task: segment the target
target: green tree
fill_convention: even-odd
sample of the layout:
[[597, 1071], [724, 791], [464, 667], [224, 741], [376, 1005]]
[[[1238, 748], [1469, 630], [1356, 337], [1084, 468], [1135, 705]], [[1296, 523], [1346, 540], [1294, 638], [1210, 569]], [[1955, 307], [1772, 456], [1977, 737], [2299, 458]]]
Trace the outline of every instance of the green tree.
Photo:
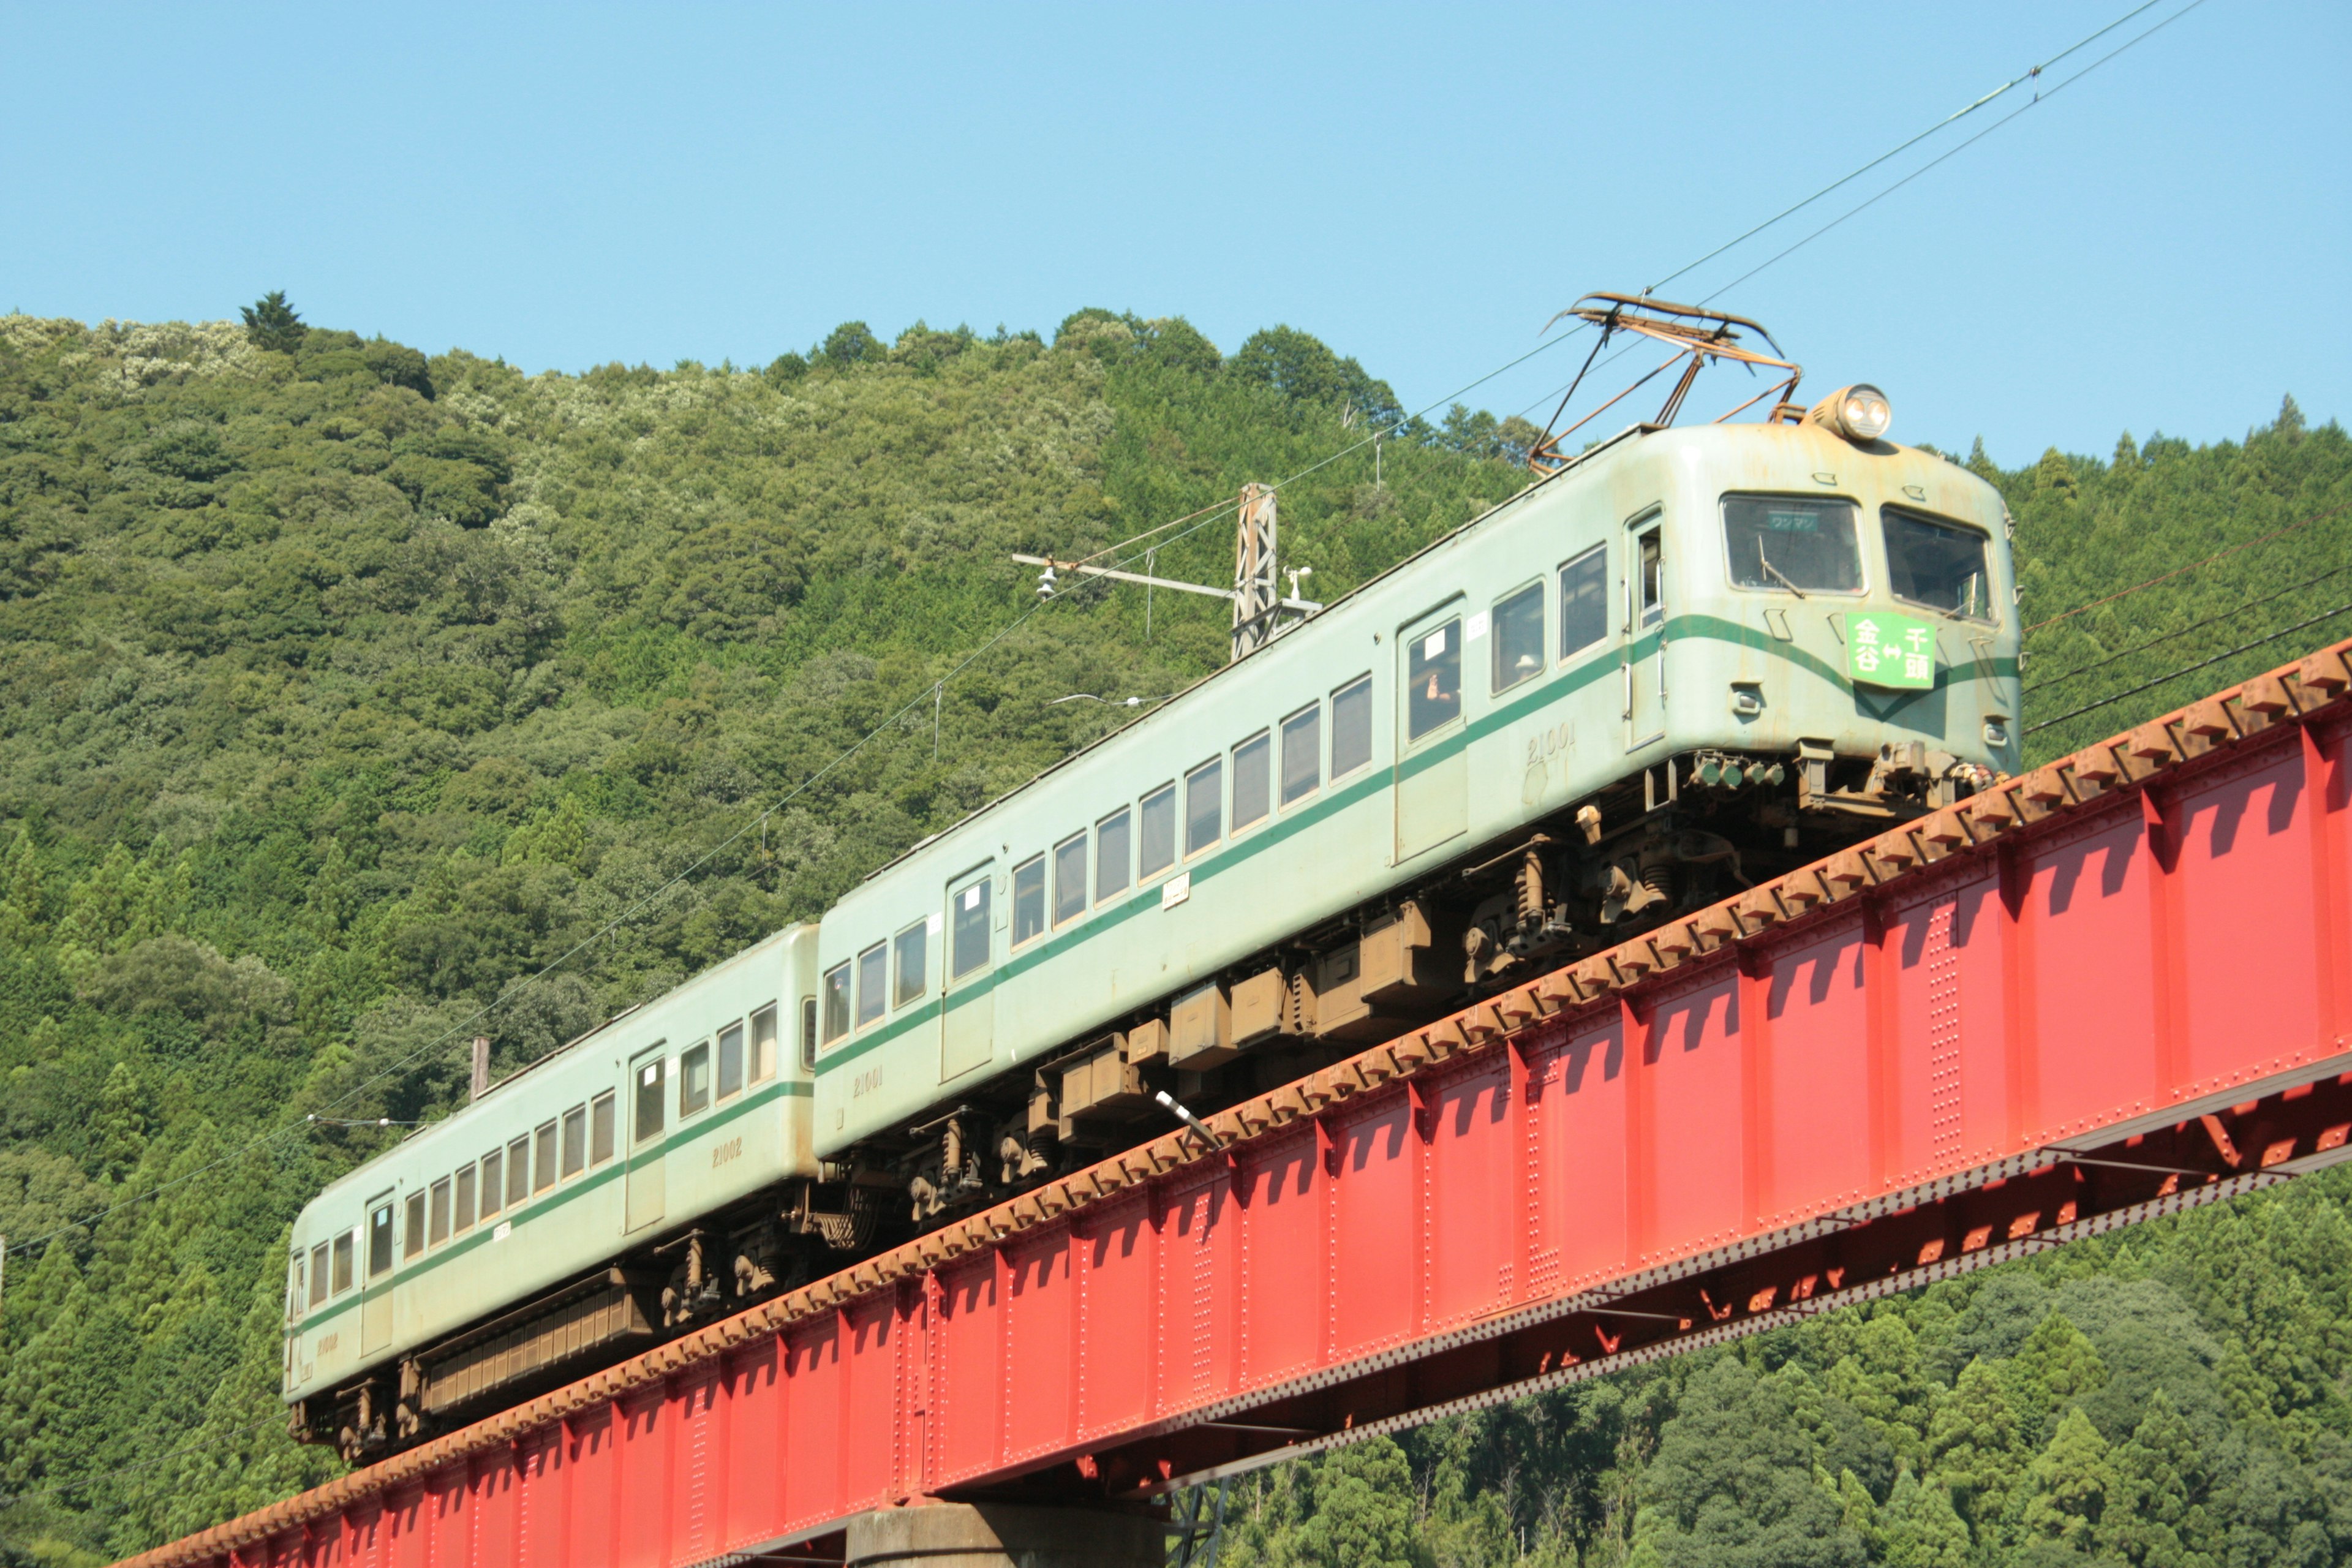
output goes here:
[[2028, 1468], [2028, 1489], [2021, 1520], [2022, 1532], [2029, 1539], [2058, 1542], [2072, 1546], [2088, 1546], [2093, 1541], [2116, 1480], [2106, 1442], [2081, 1410], [2068, 1410], [2047, 1447]]
[[1973, 1561], [1969, 1530], [1954, 1506], [1950, 1493], [1941, 1486], [1920, 1483], [1907, 1469], [1899, 1477], [1888, 1499], [1876, 1516], [1881, 1546], [1876, 1560], [1889, 1568], [1965, 1568]]
[[240, 308], [249, 341], [264, 350], [291, 353], [300, 347], [309, 331], [287, 300], [284, 289], [270, 291], [251, 306]]

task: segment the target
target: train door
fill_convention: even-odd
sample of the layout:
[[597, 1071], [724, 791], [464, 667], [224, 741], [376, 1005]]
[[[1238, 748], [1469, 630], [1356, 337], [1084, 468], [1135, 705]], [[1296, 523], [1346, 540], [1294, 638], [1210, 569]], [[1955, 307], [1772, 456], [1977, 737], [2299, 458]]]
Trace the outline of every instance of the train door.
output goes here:
[[948, 938], [943, 961], [939, 1081], [943, 1083], [986, 1066], [992, 1060], [997, 997], [992, 969], [992, 867], [985, 867], [948, 883], [945, 917]]
[[630, 1065], [632, 1119], [626, 1185], [625, 1230], [633, 1233], [663, 1218], [666, 1209], [666, 1180], [663, 1138], [666, 1123], [666, 1100], [668, 1076], [665, 1045], [657, 1045], [632, 1058]]
[[1659, 740], [1664, 732], [1666, 686], [1664, 668], [1663, 524], [1662, 511], [1653, 508], [1628, 525], [1623, 622], [1621, 643], [1624, 677], [1624, 713], [1627, 751], [1633, 751]]
[[1464, 740], [1464, 616], [1458, 601], [1402, 628], [1398, 641], [1399, 700], [1394, 773], [1395, 861], [1402, 862], [1463, 834], [1466, 828], [1467, 749]]

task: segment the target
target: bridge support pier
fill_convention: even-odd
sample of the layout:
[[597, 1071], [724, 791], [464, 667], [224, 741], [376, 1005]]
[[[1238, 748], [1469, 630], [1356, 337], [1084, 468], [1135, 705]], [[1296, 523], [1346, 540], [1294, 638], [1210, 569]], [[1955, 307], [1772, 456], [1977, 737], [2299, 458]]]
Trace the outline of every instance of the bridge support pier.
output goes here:
[[870, 1511], [850, 1520], [846, 1531], [846, 1568], [1162, 1568], [1166, 1561], [1164, 1525], [1155, 1517], [1082, 1508], [938, 1502]]

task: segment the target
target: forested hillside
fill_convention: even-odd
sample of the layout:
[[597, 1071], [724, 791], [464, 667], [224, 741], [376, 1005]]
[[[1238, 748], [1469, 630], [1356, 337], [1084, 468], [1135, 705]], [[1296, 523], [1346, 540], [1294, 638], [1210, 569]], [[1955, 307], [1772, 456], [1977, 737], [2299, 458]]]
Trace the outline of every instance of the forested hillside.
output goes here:
[[[1284, 554], [1328, 598], [1519, 487], [1523, 426], [1463, 411], [1349, 451], [1402, 417], [1390, 389], [1306, 334], [1275, 328], [1226, 356], [1184, 323], [1080, 311], [1054, 335], [913, 329], [887, 345], [855, 322], [774, 363], [543, 374], [311, 328], [268, 301], [241, 323], [142, 326], [0, 318], [0, 1229], [11, 1246], [0, 1310], [0, 1562], [99, 1562], [324, 1479], [333, 1461], [286, 1441], [276, 1400], [282, 1236], [309, 1193], [393, 1137], [462, 1097], [466, 1037], [486, 1032], [504, 1071], [830, 900], [872, 867], [1118, 721], [1113, 708], [1054, 698], [1165, 695], [1222, 661], [1222, 605], [1168, 594], [1071, 592], [1041, 609], [1009, 552], [1088, 552], [1283, 475]], [[1276, 1472], [1238, 1490], [1231, 1563], [2327, 1563], [2352, 1552], [2352, 1242], [2333, 1177], [1495, 1414]], [[2336, 610], [2292, 634], [2032, 735], [2048, 755], [2351, 628], [2352, 451], [2337, 426], [2307, 431], [2292, 405], [2242, 443], [2122, 442], [2109, 460], [2052, 454], [2014, 473], [1969, 458], [2011, 497], [2032, 623], [2240, 545], [2232, 554], [2033, 634], [2028, 718], [2062, 714]], [[1214, 513], [1152, 536], [1160, 574], [1213, 582], [1230, 572], [1230, 522]]]

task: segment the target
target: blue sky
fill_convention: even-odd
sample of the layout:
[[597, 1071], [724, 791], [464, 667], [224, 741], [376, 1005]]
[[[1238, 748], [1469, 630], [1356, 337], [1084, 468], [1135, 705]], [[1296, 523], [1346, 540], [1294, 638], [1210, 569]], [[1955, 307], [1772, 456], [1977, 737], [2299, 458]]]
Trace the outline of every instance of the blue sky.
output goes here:
[[[1969, 5], [1316, 6], [72, 6], [0, 4], [0, 133], [12, 152], [0, 199], [0, 307], [87, 319], [218, 318], [278, 286], [315, 322], [572, 371], [608, 360], [758, 363], [857, 318], [888, 338], [915, 321], [1051, 330], [1080, 305], [1186, 316], [1228, 351], [1257, 327], [1288, 321], [1355, 355], [1417, 407], [1538, 344], [1544, 321], [1586, 289], [1643, 287], [2123, 14], [2134, 0]], [[1769, 325], [1820, 391], [1858, 378], [1886, 387], [1898, 436], [2028, 460], [2048, 444], [2105, 455], [2120, 431], [2235, 437], [2293, 392], [2314, 422], [2352, 413], [2338, 305], [2352, 270], [2352, 6], [2210, 0], [1718, 301]], [[1669, 297], [1702, 297], [2031, 97], [2022, 88], [1799, 216], [1671, 285]], [[1552, 351], [1470, 395], [1500, 413], [1541, 402], [1582, 346]], [[2052, 84], [2182, 6], [2164, 0], [2045, 78]], [[1727, 378], [1691, 405], [1707, 416], [1747, 393]]]

